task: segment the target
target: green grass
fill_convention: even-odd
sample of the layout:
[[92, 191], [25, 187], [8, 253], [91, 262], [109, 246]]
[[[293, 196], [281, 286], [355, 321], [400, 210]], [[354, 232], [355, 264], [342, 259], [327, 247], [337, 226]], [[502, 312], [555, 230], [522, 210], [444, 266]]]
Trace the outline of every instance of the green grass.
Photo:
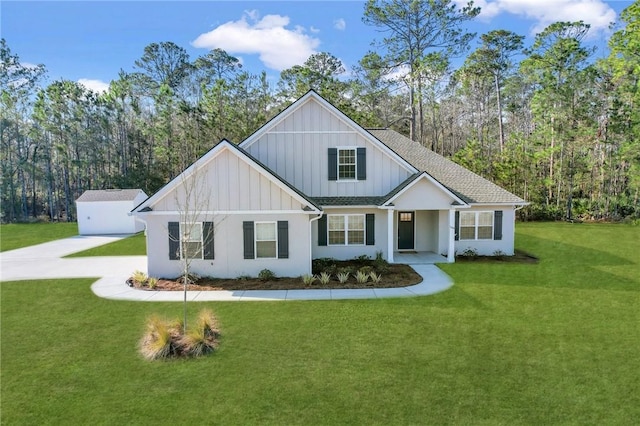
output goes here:
[[83, 251], [72, 254], [64, 257], [78, 257], [101, 256], [123, 256], [146, 255], [146, 238], [143, 232], [142, 232], [126, 238], [107, 244]]
[[492, 264], [469, 262], [443, 266], [457, 283], [452, 289], [434, 296], [403, 299], [337, 301], [190, 303], [191, 318], [204, 308], [211, 308], [219, 318], [222, 335], [220, 351], [203, 359], [148, 363], [136, 352], [146, 319], [153, 312], [169, 318], [181, 317], [182, 304], [111, 301], [97, 298], [90, 292], [91, 279], [9, 282], [1, 284], [2, 369], [1, 374], [2, 422], [8, 424], [195, 424], [204, 421], [219, 424], [471, 424], [475, 425], [562, 424], [636, 424], [640, 414], [640, 271], [638, 259], [640, 228], [620, 225], [542, 224], [518, 224], [517, 246], [540, 257], [540, 264]]
[[63, 222], [59, 223], [44, 223], [22, 224], [4, 224], [0, 225], [0, 251], [6, 251], [38, 244], [50, 241], [78, 235], [77, 223], [73, 222]]

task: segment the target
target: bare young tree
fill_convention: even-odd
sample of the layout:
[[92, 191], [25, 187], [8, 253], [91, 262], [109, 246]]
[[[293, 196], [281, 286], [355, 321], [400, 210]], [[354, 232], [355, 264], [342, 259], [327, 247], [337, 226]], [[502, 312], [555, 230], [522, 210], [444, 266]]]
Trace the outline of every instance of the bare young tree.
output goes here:
[[[170, 250], [181, 263], [181, 280], [183, 284], [184, 300], [184, 319], [183, 326], [186, 334], [187, 322], [187, 292], [188, 286], [192, 281], [192, 265], [195, 260], [214, 260], [214, 239], [216, 227], [225, 218], [216, 216], [211, 208], [211, 191], [209, 185], [208, 170], [195, 162], [179, 175], [180, 185], [174, 196], [175, 205], [178, 213], [179, 222], [169, 222], [169, 230]], [[183, 148], [179, 159], [185, 164], [189, 156], [189, 149]]]

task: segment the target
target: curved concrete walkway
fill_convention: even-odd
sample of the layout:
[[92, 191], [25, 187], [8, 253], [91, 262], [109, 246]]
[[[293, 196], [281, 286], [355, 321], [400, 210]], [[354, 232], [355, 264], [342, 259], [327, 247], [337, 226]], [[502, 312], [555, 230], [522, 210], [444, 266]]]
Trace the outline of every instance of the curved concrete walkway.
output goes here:
[[[134, 270], [147, 271], [147, 256], [121, 256], [76, 258], [62, 259], [63, 256], [118, 240], [125, 236], [77, 236], [69, 238], [0, 253], [0, 281], [60, 278], [73, 278], [102, 277], [92, 284], [91, 289], [97, 296], [109, 299], [140, 301], [183, 301], [184, 295], [183, 291], [147, 291], [128, 287], [125, 282]], [[410, 266], [424, 279], [420, 284], [405, 287], [376, 289], [354, 289], [262, 290], [232, 291], [187, 291], [187, 301], [250, 301], [362, 299], [425, 296], [443, 291], [453, 286], [453, 282], [449, 276], [434, 265], [419, 264]]]

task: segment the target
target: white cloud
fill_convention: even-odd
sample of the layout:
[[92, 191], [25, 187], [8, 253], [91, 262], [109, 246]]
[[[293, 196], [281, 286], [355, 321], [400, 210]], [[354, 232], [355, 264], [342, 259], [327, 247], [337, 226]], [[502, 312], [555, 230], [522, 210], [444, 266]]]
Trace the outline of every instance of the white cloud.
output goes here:
[[339, 18], [339, 19], [334, 20], [334, 28], [338, 30], [342, 31], [346, 29], [346, 22], [343, 18]]
[[319, 33], [320, 31], [321, 30], [313, 26], [310, 27], [310, 32], [313, 33]]
[[[501, 13], [507, 13], [534, 21], [532, 29], [533, 34], [538, 33], [552, 23], [559, 21], [567, 21], [572, 22], [581, 20], [591, 25], [592, 34], [607, 30], [610, 23], [616, 20], [616, 12], [602, 0], [475, 0], [474, 5], [482, 8], [479, 18], [487, 21]], [[454, 0], [458, 7], [466, 4], [468, 0]]]
[[109, 84], [104, 82], [100, 80], [90, 79], [83, 79], [78, 79], [78, 83], [88, 89], [93, 91], [97, 93], [103, 93], [109, 90]]
[[294, 66], [303, 64], [311, 54], [316, 53], [316, 48], [320, 45], [320, 40], [306, 34], [303, 27], [297, 26], [292, 29], [285, 28], [290, 24], [289, 16], [273, 15], [266, 15], [260, 19], [256, 10], [246, 12], [240, 20], [227, 22], [206, 33], [199, 35], [192, 43], [193, 47], [211, 49], [220, 48], [232, 54], [257, 54], [266, 67], [280, 71]]

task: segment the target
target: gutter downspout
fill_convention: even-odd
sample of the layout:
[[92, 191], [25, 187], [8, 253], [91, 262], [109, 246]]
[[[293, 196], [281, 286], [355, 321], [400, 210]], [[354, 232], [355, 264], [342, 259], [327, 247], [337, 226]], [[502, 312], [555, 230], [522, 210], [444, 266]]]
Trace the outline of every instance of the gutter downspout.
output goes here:
[[322, 210], [319, 215], [317, 217], [310, 219], [309, 224], [309, 274], [313, 273], [312, 272], [312, 262], [313, 258], [312, 253], [313, 246], [312, 229], [312, 224], [313, 222], [318, 220], [325, 214]]

